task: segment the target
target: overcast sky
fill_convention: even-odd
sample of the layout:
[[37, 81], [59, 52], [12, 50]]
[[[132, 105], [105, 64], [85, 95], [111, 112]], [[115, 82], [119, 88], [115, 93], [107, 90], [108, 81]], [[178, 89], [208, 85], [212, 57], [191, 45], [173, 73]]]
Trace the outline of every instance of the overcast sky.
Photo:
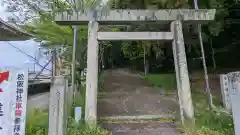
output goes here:
[[[40, 44], [32, 40], [27, 40], [29, 41], [14, 41], [8, 42], [0, 41], [0, 68], [9, 67], [17, 67], [22, 68], [20, 67], [25, 67], [29, 68], [29, 70], [33, 71], [34, 69], [34, 61], [25, 54], [21, 52], [15, 48], [13, 46], [15, 46], [25, 52], [29, 55], [35, 57], [37, 51]], [[5, 12], [3, 11], [5, 10], [3, 6], [2, 0], [0, 0], [0, 17], [4, 20], [6, 21], [8, 14]], [[47, 61], [44, 58], [40, 60], [40, 64], [44, 66]], [[41, 69], [41, 67], [36, 65], [35, 66], [36, 71], [40, 71]], [[48, 68], [50, 69], [51, 66], [49, 64]], [[14, 45], [12, 46], [10, 44]]]

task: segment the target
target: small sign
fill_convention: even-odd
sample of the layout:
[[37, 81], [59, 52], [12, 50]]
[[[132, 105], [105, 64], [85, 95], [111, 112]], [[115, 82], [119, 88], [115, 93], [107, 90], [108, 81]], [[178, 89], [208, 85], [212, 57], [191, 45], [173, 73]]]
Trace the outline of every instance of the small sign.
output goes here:
[[79, 122], [81, 120], [82, 112], [82, 107], [75, 107], [75, 121]]
[[222, 96], [222, 100], [224, 104], [225, 110], [226, 108], [229, 112], [231, 110], [231, 106], [230, 95], [229, 96], [231, 88], [229, 87], [231, 86], [229, 82], [229, 80], [227, 74], [221, 74], [220, 77], [221, 92]]
[[7, 70], [0, 70], [0, 90], [1, 88], [0, 97], [0, 135], [24, 135], [25, 133], [26, 108], [27, 98], [28, 78], [28, 70], [26, 69], [9, 69]]

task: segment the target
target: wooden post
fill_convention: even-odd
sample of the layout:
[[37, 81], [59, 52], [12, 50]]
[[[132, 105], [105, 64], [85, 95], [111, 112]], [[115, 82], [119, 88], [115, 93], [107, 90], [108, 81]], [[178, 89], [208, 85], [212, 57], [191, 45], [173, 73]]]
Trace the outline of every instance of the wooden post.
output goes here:
[[184, 118], [184, 126], [194, 126], [195, 122], [194, 117], [194, 113], [191, 95], [190, 83], [189, 78], [187, 63], [185, 51], [184, 38], [183, 39], [182, 25], [181, 21], [180, 21], [176, 20], [178, 21], [173, 21], [171, 24], [171, 31], [172, 31], [174, 36], [173, 39], [173, 54], [177, 55], [174, 57], [176, 74], [177, 83], [178, 83], [177, 88], [179, 93], [180, 107], [181, 109], [182, 107], [182, 111]]
[[53, 82], [50, 90], [50, 94], [49, 109], [49, 128], [48, 135], [65, 135], [66, 133], [65, 134], [67, 124], [65, 119], [66, 115], [66, 110], [65, 101], [66, 101], [65, 97], [66, 91], [65, 92], [66, 85], [66, 81], [63, 76], [57, 76], [53, 78]]
[[76, 90], [75, 92], [76, 88], [75, 90], [76, 78], [76, 50], [78, 34], [78, 26], [74, 26], [74, 40], [72, 54], [72, 61], [71, 65], [72, 69], [71, 76], [72, 74], [71, 78], [72, 76], [71, 80], [72, 78], [71, 82], [72, 80], [72, 85], [73, 97], [74, 103], [75, 101]]
[[144, 73], [145, 77], [147, 74], [146, 61], [146, 45], [144, 45]]
[[64, 135], [66, 135], [67, 131], [68, 118], [70, 115], [72, 104], [72, 103], [69, 102], [69, 97], [71, 96], [67, 96], [70, 94], [68, 90], [69, 90], [68, 87], [68, 79], [64, 77], [65, 84], [63, 85], [65, 85], [64, 90], [64, 103], [63, 101], [64, 107], [64, 116], [63, 120], [64, 118], [63, 122], [64, 120], [64, 126], [63, 124], [64, 130], [63, 128]]
[[98, 82], [98, 52], [99, 47], [97, 38], [98, 26], [98, 22], [94, 21], [90, 21], [88, 25], [88, 42], [87, 61], [87, 66], [86, 85], [86, 96], [85, 115], [85, 120], [88, 125], [96, 125], [97, 113], [97, 109], [96, 111], [97, 105], [97, 100]]
[[68, 99], [68, 103], [70, 107], [69, 112], [70, 110], [69, 114], [70, 113], [73, 105], [73, 91], [74, 91], [71, 85], [70, 87], [69, 85], [68, 90], [68, 94], [67, 95]]
[[52, 77], [56, 76], [56, 48], [53, 48], [52, 53]]

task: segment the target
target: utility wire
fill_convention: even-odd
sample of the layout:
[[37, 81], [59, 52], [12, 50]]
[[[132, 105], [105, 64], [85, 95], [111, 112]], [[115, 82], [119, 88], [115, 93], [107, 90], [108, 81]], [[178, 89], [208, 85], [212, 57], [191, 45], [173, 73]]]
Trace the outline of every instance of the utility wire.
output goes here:
[[28, 54], [22, 50], [12, 44], [12, 43], [6, 41], [4, 42], [11, 46], [15, 48], [16, 49], [30, 58], [34, 59], [35, 63], [36, 64], [42, 68], [44, 68], [49, 71], [51, 72], [53, 70], [51, 70], [47, 68], [46, 68], [40, 64], [36, 62], [36, 58]]
[[39, 75], [43, 72], [44, 68], [45, 70], [46, 68], [52, 60], [49, 60], [44, 66], [38, 74], [36, 75], [34, 79], [37, 79]]

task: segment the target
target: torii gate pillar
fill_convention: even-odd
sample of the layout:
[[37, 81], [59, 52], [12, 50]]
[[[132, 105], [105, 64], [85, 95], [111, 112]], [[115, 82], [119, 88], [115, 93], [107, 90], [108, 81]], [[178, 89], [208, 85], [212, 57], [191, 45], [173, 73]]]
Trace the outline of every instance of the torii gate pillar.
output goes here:
[[97, 113], [97, 101], [98, 83], [98, 59], [99, 46], [97, 37], [98, 33], [98, 22], [94, 21], [90, 21], [88, 25], [88, 40], [87, 59], [87, 65], [86, 84], [86, 93], [85, 112], [85, 121], [92, 125], [96, 125]]
[[194, 108], [192, 103], [191, 92], [189, 77], [188, 70], [187, 62], [186, 57], [184, 39], [182, 29], [182, 25], [181, 21], [177, 20], [179, 21], [173, 21], [171, 24], [171, 30], [174, 36], [173, 37], [172, 46], [173, 50], [174, 62], [176, 75], [176, 79], [178, 91], [178, 93], [180, 108], [181, 115], [185, 115], [182, 118], [182, 124], [184, 124], [184, 126], [194, 125], [195, 124], [194, 115]]

